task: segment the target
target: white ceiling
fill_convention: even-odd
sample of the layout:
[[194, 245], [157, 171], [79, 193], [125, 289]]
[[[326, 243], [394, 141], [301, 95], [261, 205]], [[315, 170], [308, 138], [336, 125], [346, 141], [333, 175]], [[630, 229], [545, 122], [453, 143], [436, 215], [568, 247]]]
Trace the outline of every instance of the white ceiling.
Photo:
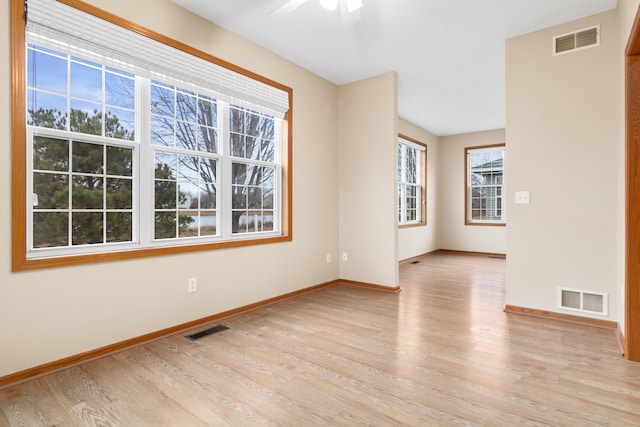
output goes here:
[[271, 13], [287, 0], [171, 0], [176, 3], [336, 84], [341, 85], [390, 71], [398, 73], [398, 100], [399, 116], [437, 135], [448, 135], [505, 127], [505, 39], [609, 10], [617, 7], [617, 0], [364, 0], [359, 22], [347, 22], [340, 10], [328, 11], [321, 7], [318, 0], [309, 0], [293, 11], [285, 14]]

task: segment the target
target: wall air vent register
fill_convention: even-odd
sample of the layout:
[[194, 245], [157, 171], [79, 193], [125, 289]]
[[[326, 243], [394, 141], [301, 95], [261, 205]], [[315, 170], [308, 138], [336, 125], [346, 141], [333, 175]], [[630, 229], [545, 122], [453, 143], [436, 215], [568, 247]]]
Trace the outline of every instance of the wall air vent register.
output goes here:
[[560, 35], [553, 37], [553, 56], [585, 49], [587, 48], [599, 46], [600, 42], [600, 25], [566, 34]]
[[608, 313], [608, 294], [604, 292], [598, 292], [565, 288], [557, 288], [557, 304], [558, 308], [606, 316]]

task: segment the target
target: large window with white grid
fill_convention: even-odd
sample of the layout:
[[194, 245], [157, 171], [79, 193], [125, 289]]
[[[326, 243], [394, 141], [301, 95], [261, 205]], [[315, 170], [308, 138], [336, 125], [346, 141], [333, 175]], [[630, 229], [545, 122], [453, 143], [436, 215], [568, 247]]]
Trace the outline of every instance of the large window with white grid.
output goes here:
[[[282, 178], [289, 164], [286, 130], [291, 91], [268, 84], [141, 35], [54, 0], [29, 0], [24, 43], [24, 152], [26, 167], [24, 191], [24, 239], [25, 261], [110, 253], [135, 253], [136, 248], [150, 255], [153, 249], [187, 247], [191, 250], [211, 248], [226, 242], [244, 245], [285, 236], [288, 232], [288, 181]], [[128, 47], [148, 47], [139, 57], [107, 41], [124, 38]]]

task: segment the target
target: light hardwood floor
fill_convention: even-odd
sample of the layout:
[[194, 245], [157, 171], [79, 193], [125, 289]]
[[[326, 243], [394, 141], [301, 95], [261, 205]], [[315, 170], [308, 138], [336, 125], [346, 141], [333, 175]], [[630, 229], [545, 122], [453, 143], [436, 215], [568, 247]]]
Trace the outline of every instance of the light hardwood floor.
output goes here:
[[505, 260], [471, 255], [437, 254], [421, 258], [418, 264], [401, 264], [401, 294], [392, 294], [341, 285], [310, 293], [222, 321], [231, 329], [193, 342], [179, 334], [34, 380], [0, 390], [0, 426], [125, 426], [278, 425], [289, 426], [486, 425], [623, 426], [640, 425], [640, 364], [626, 361], [621, 355], [613, 330], [504, 313]]

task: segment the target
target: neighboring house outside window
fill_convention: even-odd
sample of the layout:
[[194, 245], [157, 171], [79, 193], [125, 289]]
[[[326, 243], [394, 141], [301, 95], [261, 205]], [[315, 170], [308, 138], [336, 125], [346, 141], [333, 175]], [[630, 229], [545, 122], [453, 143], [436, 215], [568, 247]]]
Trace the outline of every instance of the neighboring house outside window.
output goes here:
[[400, 227], [405, 227], [426, 225], [426, 146], [415, 140], [400, 134], [397, 145], [398, 175], [398, 223]]
[[466, 184], [465, 205], [465, 224], [470, 225], [505, 225], [506, 221], [504, 197], [504, 165], [505, 144], [465, 148], [465, 180]]
[[[26, 141], [15, 143], [26, 159], [26, 185], [21, 196], [14, 192], [14, 203], [27, 199], [24, 214], [26, 218], [22, 241], [14, 242], [14, 249], [25, 253], [21, 262], [47, 266], [80, 262], [64, 260], [84, 256], [88, 263], [92, 254], [112, 255], [112, 259], [194, 250], [214, 249], [230, 241], [234, 246], [288, 240], [289, 223], [287, 190], [291, 184], [281, 178], [289, 165], [287, 141], [283, 138], [288, 95], [282, 98], [280, 89], [255, 80], [247, 102], [240, 89], [229, 88], [233, 96], [226, 95], [224, 87], [202, 87], [207, 80], [185, 81], [189, 74], [167, 75], [166, 70], [144, 69], [101, 53], [75, 47], [67, 40], [54, 40], [48, 32], [44, 38], [39, 33], [38, 13], [43, 20], [50, 19], [46, 7], [74, 14], [85, 13], [56, 2], [38, 0], [28, 3], [36, 21], [26, 32], [24, 75], [26, 79], [26, 91], [23, 96]], [[149, 39], [151, 47], [190, 61], [207, 71], [218, 71], [218, 66]], [[86, 14], [96, 23], [127, 37], [127, 30]], [[231, 76], [226, 85], [249, 77], [225, 69], [220, 75]], [[254, 104], [255, 99], [266, 99], [278, 106]], [[148, 43], [137, 35], [131, 35], [133, 42]]]

